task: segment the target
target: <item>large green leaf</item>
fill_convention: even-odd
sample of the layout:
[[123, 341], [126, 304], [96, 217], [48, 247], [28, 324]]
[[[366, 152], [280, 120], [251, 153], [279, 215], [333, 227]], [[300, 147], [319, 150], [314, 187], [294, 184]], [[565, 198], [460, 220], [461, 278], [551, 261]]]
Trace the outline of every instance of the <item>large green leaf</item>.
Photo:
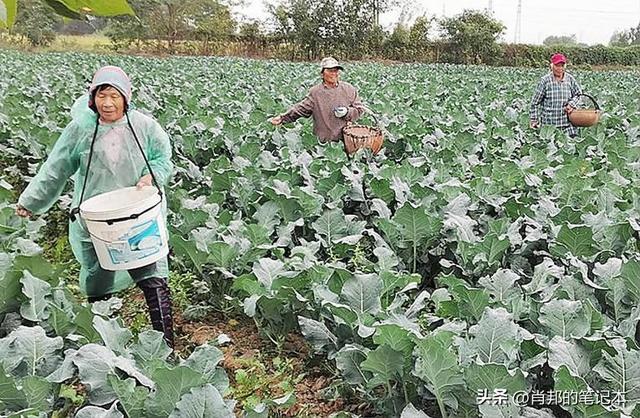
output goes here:
[[169, 418], [231, 418], [235, 417], [233, 410], [226, 405], [221, 395], [214, 386], [208, 384], [204, 386], [191, 389], [189, 393], [185, 394], [176, 405], [175, 409], [169, 416]]
[[[126, 0], [116, 0], [107, 2], [99, 0], [47, 0], [50, 5], [54, 2], [58, 3], [60, 6], [56, 7], [56, 10], [61, 10], [58, 8], [63, 7], [72, 12], [85, 14], [89, 14], [97, 16], [114, 16], [127, 14], [132, 16], [134, 13]], [[66, 14], [62, 14], [67, 17], [73, 17], [72, 15]]]
[[386, 345], [398, 352], [403, 353], [404, 358], [410, 358], [411, 353], [415, 345], [410, 335], [409, 331], [395, 324], [384, 324], [376, 327], [376, 332], [373, 338], [374, 342], [379, 345]]
[[116, 402], [109, 409], [105, 409], [100, 407], [92, 406], [86, 406], [76, 412], [75, 418], [123, 418], [122, 413], [118, 410]]
[[[582, 377], [573, 375], [566, 366], [561, 366], [554, 374], [554, 390], [566, 393], [587, 393], [591, 392], [595, 394], [595, 392], [585, 381]], [[589, 397], [585, 397], [582, 402], [570, 403], [560, 406], [564, 409], [572, 413], [572, 416], [576, 416], [588, 418], [610, 418], [619, 417], [619, 413], [608, 411], [600, 404], [594, 401], [590, 405], [588, 401]]]
[[439, 278], [440, 283], [447, 286], [455, 300], [445, 300], [441, 302], [438, 307], [438, 314], [447, 317], [454, 317], [468, 320], [479, 321], [485, 309], [490, 303], [490, 297], [487, 291], [483, 289], [470, 288], [465, 282], [454, 276], [443, 276]]
[[623, 396], [625, 402], [621, 409], [629, 415], [640, 401], [640, 351], [635, 350], [631, 351], [626, 347], [624, 340], [616, 340], [611, 343], [615, 346], [616, 353], [612, 355], [605, 351], [602, 352], [602, 359], [593, 369], [606, 384], [604, 387], [612, 392], [620, 392]]
[[163, 337], [163, 333], [153, 330], [148, 330], [138, 334], [138, 341], [130, 346], [129, 349], [138, 363], [144, 366], [157, 360], [163, 361], [168, 358], [172, 351], [165, 342]]
[[254, 263], [252, 271], [260, 283], [268, 290], [272, 290], [272, 287], [275, 280], [287, 272], [283, 262], [279, 260], [275, 260], [267, 258], [263, 258]]
[[10, 27], [14, 24], [17, 13], [17, 0], [3, 0], [0, 3], [0, 27]]
[[548, 363], [551, 368], [557, 370], [561, 367], [565, 367], [573, 376], [586, 376], [591, 369], [589, 361], [589, 354], [585, 348], [581, 347], [578, 343], [564, 340], [561, 336], [555, 336], [549, 342]]
[[189, 265], [194, 267], [201, 276], [203, 275], [203, 267], [206, 263], [208, 259], [208, 254], [197, 249], [196, 244], [192, 241], [188, 241], [179, 236], [174, 234], [170, 239], [171, 246], [178, 257], [183, 260], [188, 261]]
[[166, 368], [157, 369], [152, 376], [156, 384], [156, 389], [153, 395], [149, 398], [145, 404], [147, 417], [152, 418], [156, 418], [167, 417], [174, 410], [175, 406], [184, 394], [194, 387], [202, 386], [204, 382], [202, 375], [188, 367], [184, 366], [179, 366], [172, 369]]
[[439, 218], [428, 215], [423, 207], [416, 207], [408, 203], [399, 208], [391, 219], [398, 226], [401, 240], [398, 245], [404, 248], [409, 248], [413, 267], [412, 271], [415, 272], [419, 248], [433, 238], [439, 233], [442, 223]]
[[211, 262], [214, 266], [223, 268], [228, 270], [232, 269], [234, 265], [234, 261], [237, 255], [237, 251], [235, 248], [224, 242], [215, 242], [208, 245], [209, 256], [208, 256], [207, 260]]
[[555, 255], [562, 256], [568, 253], [577, 257], [590, 257], [596, 254], [596, 245], [593, 239], [593, 233], [590, 227], [582, 226], [571, 227], [563, 224], [556, 239], [557, 245], [552, 247], [552, 251]]
[[492, 363], [503, 364], [507, 366], [516, 360], [522, 338], [519, 331], [519, 327], [513, 320], [512, 316], [506, 309], [502, 308], [495, 309], [487, 308], [484, 313], [480, 321], [469, 329], [469, 333], [474, 337], [471, 344], [478, 362], [482, 364]]
[[338, 210], [330, 210], [325, 212], [311, 225], [319, 236], [318, 238], [326, 248], [331, 247], [333, 243], [339, 239], [344, 237], [347, 235], [348, 227], [343, 213]]
[[117, 356], [109, 349], [103, 346], [95, 344], [88, 344], [81, 347], [78, 351], [73, 354], [72, 361], [78, 369], [78, 375], [80, 380], [84, 385], [88, 385], [91, 389], [88, 393], [89, 400], [94, 404], [99, 405], [103, 405], [113, 401], [118, 397], [108, 382], [108, 375], [118, 372], [132, 377], [142, 384], [148, 387], [153, 387], [154, 382], [138, 370], [132, 360], [122, 357]]
[[361, 365], [362, 363], [367, 357], [370, 350], [364, 347], [351, 344], [347, 344], [338, 351], [335, 356], [336, 366], [340, 371], [346, 382], [347, 382], [353, 385], [360, 384], [365, 384], [371, 377], [370, 373], [365, 373]]
[[508, 306], [511, 301], [522, 298], [522, 293], [516, 283], [520, 278], [517, 274], [510, 270], [498, 270], [491, 278], [483, 278], [479, 280], [478, 284], [485, 288], [491, 295], [494, 301], [501, 302], [504, 306]]
[[229, 381], [225, 371], [220, 365], [223, 359], [223, 353], [216, 347], [208, 345], [203, 345], [196, 348], [184, 363], [184, 365], [201, 373], [205, 381], [213, 386], [218, 392], [222, 394], [226, 393], [229, 387]]
[[54, 392], [53, 394], [54, 385], [42, 377], [38, 376], [28, 376], [23, 378], [21, 382], [23, 391], [27, 400], [29, 407], [42, 411], [47, 411], [51, 410]]
[[324, 324], [318, 321], [308, 318], [302, 316], [298, 316], [298, 322], [300, 326], [300, 329], [305, 338], [311, 343], [315, 350], [321, 351], [327, 348], [332, 352], [337, 346], [337, 338]]
[[385, 385], [389, 382], [398, 381], [403, 378], [404, 360], [402, 353], [397, 351], [386, 345], [381, 345], [374, 350], [369, 352], [366, 359], [360, 365], [362, 370], [372, 372], [372, 378], [369, 382], [370, 386]]
[[125, 412], [129, 418], [145, 418], [144, 406], [145, 402], [149, 395], [149, 389], [136, 385], [136, 381], [134, 379], [130, 378], [123, 380], [114, 375], [108, 375], [108, 382], [116, 394], [116, 395]]
[[459, 366], [456, 354], [451, 348], [451, 344], [453, 335], [446, 332], [441, 332], [418, 342], [415, 353], [417, 356], [413, 373], [425, 382], [427, 388], [436, 398], [441, 414], [446, 417], [446, 406], [457, 409], [458, 401], [456, 395], [462, 391], [464, 386], [461, 367]]
[[[493, 394], [497, 390], [506, 390], [507, 394], [513, 395], [519, 392], [524, 392], [527, 388], [527, 384], [524, 376], [521, 370], [517, 369], [513, 371], [509, 371], [506, 366], [495, 364], [473, 364], [464, 370], [464, 377], [471, 395], [476, 396], [481, 393]], [[512, 417], [519, 416], [520, 412], [520, 408], [510, 397], [504, 404], [500, 405], [489, 402], [481, 402], [478, 406], [481, 416], [489, 418], [496, 417]]]
[[[30, 327], [20, 326], [7, 337], [11, 341], [11, 345], [9, 353], [11, 363], [16, 366], [21, 362], [25, 362], [28, 375], [37, 375], [41, 366], [63, 347], [63, 342], [61, 337], [57, 337], [51, 338], [47, 336], [44, 329], [38, 326], [34, 327]], [[5, 367], [9, 359], [5, 356]]]
[[631, 296], [636, 303], [640, 303], [640, 263], [636, 260], [631, 260], [623, 264], [622, 269], [620, 275], [623, 282], [625, 286], [627, 291]]
[[12, 376], [6, 373], [3, 366], [0, 364], [0, 400], [4, 406], [10, 410], [16, 411], [27, 407], [28, 403], [25, 393], [21, 390], [17, 389], [16, 384], [16, 379]]
[[22, 304], [20, 311], [23, 317], [33, 322], [38, 322], [46, 319], [49, 317], [49, 313], [47, 309], [47, 302], [45, 297], [51, 295], [51, 285], [48, 283], [33, 276], [30, 272], [25, 270], [23, 273], [23, 277], [20, 281], [23, 286], [23, 293], [28, 297], [28, 301]]
[[380, 296], [383, 286], [382, 279], [376, 274], [357, 274], [345, 282], [342, 288], [341, 296], [353, 311], [360, 316], [366, 313], [375, 314], [381, 310], [381, 305]]
[[121, 326], [116, 319], [111, 319], [107, 320], [99, 316], [95, 316], [93, 319], [93, 326], [100, 335], [106, 347], [118, 354], [124, 354], [126, 350], [126, 346], [132, 337], [132, 332]]
[[539, 321], [548, 331], [549, 335], [557, 335], [566, 340], [570, 338], [582, 338], [590, 331], [590, 321], [587, 317], [581, 301], [559, 300], [556, 299], [546, 303], [540, 308], [540, 316]]

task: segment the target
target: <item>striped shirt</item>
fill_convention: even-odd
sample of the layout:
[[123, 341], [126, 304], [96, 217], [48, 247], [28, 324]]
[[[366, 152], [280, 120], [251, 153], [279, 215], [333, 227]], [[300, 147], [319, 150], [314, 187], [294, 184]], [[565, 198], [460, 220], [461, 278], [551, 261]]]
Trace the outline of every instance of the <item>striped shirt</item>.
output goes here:
[[[577, 107], [578, 95], [582, 93], [581, 88], [573, 76], [565, 72], [562, 80], [557, 80], [551, 72], [541, 78], [532, 97], [530, 107], [530, 120], [534, 122], [539, 122], [544, 125], [552, 125], [561, 128], [566, 132], [571, 135], [577, 134], [577, 128], [570, 124], [565, 108], [567, 104], [573, 107]], [[540, 114], [540, 108], [542, 108], [542, 112]]]

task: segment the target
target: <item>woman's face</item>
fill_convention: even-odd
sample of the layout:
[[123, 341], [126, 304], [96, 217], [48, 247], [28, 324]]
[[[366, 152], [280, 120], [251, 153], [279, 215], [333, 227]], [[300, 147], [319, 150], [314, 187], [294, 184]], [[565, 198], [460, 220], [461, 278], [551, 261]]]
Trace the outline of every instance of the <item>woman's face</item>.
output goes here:
[[106, 86], [97, 92], [95, 98], [95, 104], [102, 121], [107, 122], [114, 122], [120, 119], [124, 116], [125, 102], [124, 98], [120, 92], [115, 88], [110, 86]]
[[324, 69], [322, 72], [322, 76], [324, 83], [331, 85], [335, 85], [338, 82], [339, 78], [339, 68], [327, 68], [329, 69]]

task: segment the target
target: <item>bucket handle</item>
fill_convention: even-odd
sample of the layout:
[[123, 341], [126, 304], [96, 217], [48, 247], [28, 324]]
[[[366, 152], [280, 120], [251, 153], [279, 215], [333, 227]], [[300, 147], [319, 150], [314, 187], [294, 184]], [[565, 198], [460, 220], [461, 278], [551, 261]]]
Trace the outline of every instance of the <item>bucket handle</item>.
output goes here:
[[[85, 173], [85, 177], [78, 206], [70, 210], [69, 217], [73, 223], [80, 211], [80, 206], [84, 200], [84, 196], [89, 175], [89, 171], [93, 155], [94, 145], [97, 137], [97, 133], [99, 125], [99, 116], [96, 120], [96, 124], [91, 142], [89, 156]], [[128, 111], [126, 111], [125, 114], [127, 119], [127, 123], [134, 137], [136, 143], [142, 155], [148, 170], [152, 177], [152, 181], [157, 187], [161, 203], [163, 199], [163, 195], [158, 181], [151, 168], [151, 167], [129, 118]], [[135, 219], [152, 208], [150, 208], [137, 215], [132, 215], [126, 218], [119, 218], [116, 220], [111, 220], [111, 222], [122, 221], [133, 219]]]
[[159, 202], [141, 212], [132, 214], [128, 216], [124, 217], [117, 218], [105, 220], [90, 220], [93, 222], [103, 222], [109, 224], [107, 225], [112, 225], [115, 223], [138, 219], [141, 216], [150, 211], [156, 207], [162, 202], [160, 200]]
[[595, 109], [596, 111], [601, 109], [594, 97], [588, 94], [584, 93], [580, 93], [574, 97], [576, 97], [585, 96], [592, 100], [593, 104], [594, 102]]

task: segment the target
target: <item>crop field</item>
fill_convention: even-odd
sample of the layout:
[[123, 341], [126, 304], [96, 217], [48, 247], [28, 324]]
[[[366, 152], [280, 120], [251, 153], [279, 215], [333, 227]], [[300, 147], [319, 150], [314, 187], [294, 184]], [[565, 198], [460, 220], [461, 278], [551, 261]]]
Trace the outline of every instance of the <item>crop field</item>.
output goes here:
[[[133, 79], [135, 107], [153, 114], [171, 136], [176, 174], [168, 190], [172, 270], [191, 276], [184, 318], [196, 320], [221, 312], [240, 314], [255, 321], [259, 337], [280, 344], [288, 334], [299, 333], [333, 373], [330, 378], [370, 405], [370, 417], [640, 417], [640, 350], [634, 336], [640, 312], [640, 71], [592, 72], [569, 70], [606, 111], [600, 123], [572, 139], [548, 126], [536, 131], [528, 128], [528, 103], [537, 81], [546, 70], [439, 65], [348, 63], [341, 78], [353, 84], [386, 131], [385, 147], [377, 157], [363, 152], [348, 160], [340, 144], [321, 145], [313, 136], [309, 119], [274, 129], [267, 118], [283, 112], [320, 79], [314, 64], [220, 58], [149, 58], [79, 54], [25, 54], [0, 50], [0, 415], [46, 417], [51, 410], [64, 417], [174, 417], [281, 416], [296, 400], [295, 390], [284, 391], [280, 397], [238, 405], [232, 389], [235, 379], [224, 370], [219, 338], [174, 357], [155, 331], [132, 332], [121, 320], [119, 298], [89, 305], [74, 292], [76, 275], [67, 272], [70, 260], [51, 256], [51, 242], [64, 242], [69, 195], [63, 195], [52, 214], [26, 222], [14, 215], [15, 201], [69, 120], [72, 102], [85, 91], [95, 70], [105, 64], [121, 65]], [[84, 397], [75, 404], [70, 393], [81, 387]], [[335, 417], [358, 416], [344, 411]]]

